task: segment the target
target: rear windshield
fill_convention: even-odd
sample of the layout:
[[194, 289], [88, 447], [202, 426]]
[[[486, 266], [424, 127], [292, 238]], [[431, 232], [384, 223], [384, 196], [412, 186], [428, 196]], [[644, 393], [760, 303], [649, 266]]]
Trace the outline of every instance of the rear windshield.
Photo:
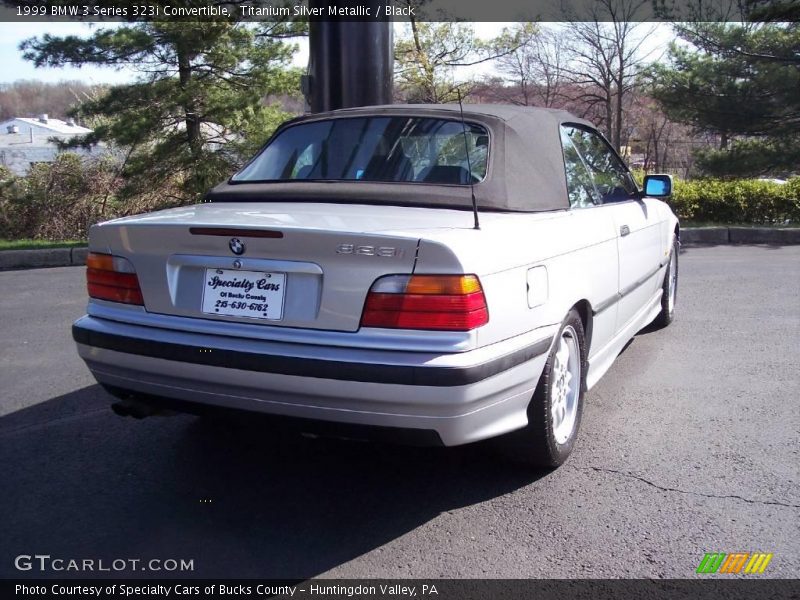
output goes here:
[[414, 182], [436, 184], [467, 185], [481, 181], [486, 175], [489, 139], [487, 130], [479, 125], [444, 119], [409, 117], [357, 117], [326, 120], [292, 125], [280, 132], [260, 154], [232, 178], [232, 182], [323, 180], [386, 182]]

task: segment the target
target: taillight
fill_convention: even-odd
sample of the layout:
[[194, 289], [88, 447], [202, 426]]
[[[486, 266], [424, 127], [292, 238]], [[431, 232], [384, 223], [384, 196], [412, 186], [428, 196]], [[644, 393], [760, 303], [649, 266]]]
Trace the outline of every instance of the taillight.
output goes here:
[[87, 287], [89, 296], [93, 298], [122, 303], [140, 305], [144, 304], [138, 280], [133, 265], [125, 258], [105, 254], [89, 253], [87, 260]]
[[380, 278], [372, 286], [367, 296], [361, 322], [362, 327], [463, 331], [468, 331], [488, 323], [488, 311], [480, 282], [476, 275], [393, 275]]

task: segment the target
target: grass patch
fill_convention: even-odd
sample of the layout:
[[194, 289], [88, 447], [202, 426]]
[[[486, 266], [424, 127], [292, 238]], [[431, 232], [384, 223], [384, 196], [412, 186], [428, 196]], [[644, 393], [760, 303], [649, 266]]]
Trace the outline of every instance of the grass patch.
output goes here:
[[87, 245], [86, 241], [77, 240], [57, 241], [30, 239], [10, 240], [0, 238], [0, 251], [7, 250], [42, 249], [82, 247]]

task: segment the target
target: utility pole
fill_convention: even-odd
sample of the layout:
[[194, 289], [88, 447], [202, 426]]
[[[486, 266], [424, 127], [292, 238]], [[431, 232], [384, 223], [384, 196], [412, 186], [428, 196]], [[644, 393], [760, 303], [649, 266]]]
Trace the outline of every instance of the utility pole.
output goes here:
[[336, 7], [368, 7], [371, 16], [339, 18], [327, 15], [328, 3], [321, 0], [309, 0], [309, 8], [323, 10], [321, 17], [309, 17], [309, 73], [304, 82], [304, 92], [311, 111], [315, 113], [344, 108], [392, 103], [393, 85], [393, 38], [392, 21], [383, 17], [379, 20], [374, 17], [379, 9], [382, 16], [386, 0], [369, 0], [358, 2], [348, 0], [337, 2]]

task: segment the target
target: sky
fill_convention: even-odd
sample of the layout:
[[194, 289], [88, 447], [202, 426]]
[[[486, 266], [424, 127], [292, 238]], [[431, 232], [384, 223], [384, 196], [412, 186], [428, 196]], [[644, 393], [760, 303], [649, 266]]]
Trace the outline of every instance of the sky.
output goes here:
[[[91, 84], [106, 83], [113, 84], [126, 83], [135, 78], [136, 73], [129, 69], [85, 66], [81, 68], [35, 68], [32, 63], [23, 59], [18, 47], [23, 40], [48, 33], [55, 36], [74, 35], [87, 36], [91, 34], [94, 25], [85, 23], [6, 23], [0, 23], [0, 83], [7, 83], [20, 79], [33, 79], [49, 82], [56, 82], [62, 80], [80, 80]], [[651, 25], [643, 24], [642, 29], [647, 30], [653, 27], [653, 33], [647, 36], [644, 50], [653, 61], [664, 53], [667, 45], [674, 36], [668, 23]], [[513, 25], [510, 23], [473, 23], [477, 37], [487, 38], [497, 35], [504, 26]], [[477, 68], [464, 68], [455, 74], [458, 78], [491, 73], [492, 67], [490, 63], [486, 63]], [[300, 50], [295, 57], [294, 63], [298, 66], [305, 66], [308, 59], [307, 39], [299, 40]]]
[[91, 25], [84, 23], [38, 23], [2, 22], [0, 28], [0, 83], [7, 83], [20, 79], [33, 79], [49, 82], [77, 79], [90, 83], [124, 83], [130, 81], [134, 75], [133, 71], [125, 70], [117, 71], [111, 68], [84, 67], [80, 69], [74, 68], [35, 68], [32, 63], [23, 59], [18, 47], [23, 40], [48, 33], [57, 36], [73, 35], [88, 36], [92, 31]]

